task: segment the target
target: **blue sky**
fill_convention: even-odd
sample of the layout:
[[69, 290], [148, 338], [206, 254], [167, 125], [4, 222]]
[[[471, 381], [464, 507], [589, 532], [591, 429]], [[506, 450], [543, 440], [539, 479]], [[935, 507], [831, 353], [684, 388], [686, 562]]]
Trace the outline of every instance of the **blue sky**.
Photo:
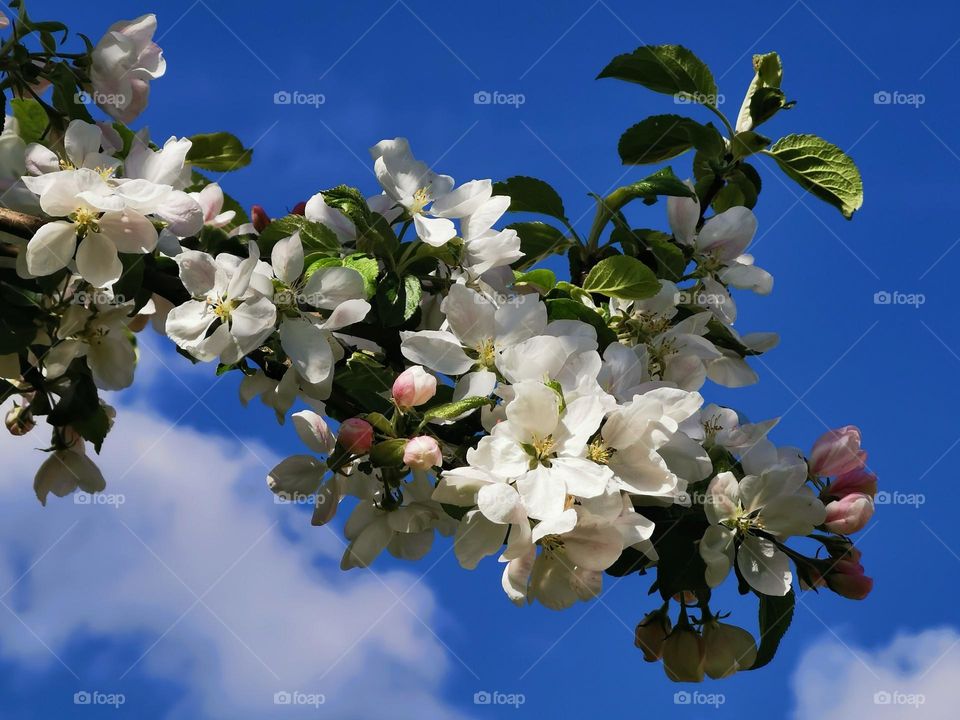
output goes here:
[[[96, 39], [113, 20], [156, 11], [169, 72], [153, 86], [153, 102], [143, 119], [156, 138], [225, 129], [255, 146], [254, 164], [221, 180], [226, 191], [277, 216], [318, 190], [343, 182], [376, 191], [366, 149], [383, 137], [408, 136], [417, 155], [458, 180], [526, 174], [546, 179], [563, 195], [570, 217], [589, 224], [590, 191], [603, 193], [650, 170], [620, 166], [615, 145], [622, 131], [648, 114], [688, 111], [705, 121], [709, 113], [627, 84], [593, 78], [611, 57], [646, 43], [685, 44], [711, 65], [732, 116], [751, 77], [750, 55], [777, 49], [784, 59], [784, 90], [799, 104], [764, 127], [771, 135], [814, 132], [849, 150], [863, 171], [866, 203], [851, 223], [765, 166], [754, 255], [777, 279], [771, 297], [738, 296], [740, 332], [774, 330], [782, 344], [756, 364], [760, 384], [731, 392], [708, 384], [707, 399], [734, 405], [754, 420], [783, 415], [773, 440], [806, 448], [826, 428], [851, 423], [862, 427], [871, 467], [895, 502], [881, 506], [860, 543], [875, 592], [861, 604], [827, 594], [805, 597], [773, 666], [698, 688], [673, 686], [632, 647], [632, 626], [651, 606], [647, 579], [608, 580], [602, 600], [561, 613], [510, 605], [501, 592], [496, 562], [463, 572], [442, 543], [417, 566], [382, 559], [371, 574], [337, 575], [337, 540], [291, 508], [275, 506], [263, 483], [264, 464], [300, 449], [291, 428], [278, 428], [264, 407], [239, 408], [234, 377], [213, 383], [212, 368], [190, 369], [160, 341], [147, 344], [139, 388], [122, 400], [118, 433], [103, 449], [109, 482], [128, 499], [121, 508], [35, 507], [29, 484], [38, 441], [3, 439], [3, 453], [15, 470], [2, 484], [0, 591], [8, 610], [0, 610], [0, 717], [284, 717], [280, 707], [262, 713], [243, 688], [324, 693], [328, 701], [316, 716], [360, 717], [390, 702], [412, 717], [507, 717], [670, 712], [676, 717], [725, 716], [747, 712], [829, 718], [850, 710], [908, 717], [947, 717], [958, 697], [943, 671], [960, 667], [956, 615], [949, 600], [958, 589], [960, 533], [949, 498], [960, 456], [960, 427], [954, 422], [960, 354], [953, 287], [960, 237], [950, 215], [960, 176], [959, 98], [952, 89], [960, 64], [959, 11], [950, 3], [722, 3], [552, 2], [445, 3], [441, 2], [263, 3], [178, 0], [85, 3], [45, 0], [32, 14], [65, 22]], [[927, 699], [919, 709], [872, 704], [874, 692], [916, 689]], [[674, 692], [695, 690], [724, 695], [719, 711], [676, 705]], [[124, 693], [121, 709], [74, 706], [74, 691]], [[523, 693], [521, 709], [474, 705], [475, 691]], [[274, 104], [279, 91], [323, 94], [319, 107]], [[632, 211], [638, 226], [665, 227], [665, 209], [661, 204]], [[519, 107], [473, 103], [480, 91], [523, 94]], [[729, 596], [734, 621], [752, 628], [754, 606]], [[881, 292], [922, 295], [921, 305], [877, 304]], [[876, 103], [881, 92], [920, 95], [918, 104]], [[690, 175], [689, 155], [671, 163], [679, 176]]]

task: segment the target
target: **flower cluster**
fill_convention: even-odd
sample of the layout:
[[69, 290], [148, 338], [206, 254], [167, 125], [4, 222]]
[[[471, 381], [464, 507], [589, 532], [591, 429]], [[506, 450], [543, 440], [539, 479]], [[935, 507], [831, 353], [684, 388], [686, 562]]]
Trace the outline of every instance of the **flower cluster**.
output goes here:
[[[829, 431], [805, 454], [769, 440], [777, 420], [751, 423], [733, 409], [703, 402], [707, 380], [732, 389], [759, 381], [747, 359], [777, 345], [774, 332], [740, 334], [733, 288], [769, 295], [774, 281], [746, 252], [756, 232], [757, 171], [746, 161], [771, 143], [752, 129], [786, 106], [776, 54], [754, 57], [755, 76], [735, 128], [712, 106], [731, 136], [688, 118], [684, 127], [697, 151], [692, 181], [682, 181], [668, 167], [600, 198], [586, 238], [567, 219], [560, 196], [535, 177], [457, 182], [417, 160], [405, 138], [386, 139], [369, 149], [379, 188], [371, 195], [344, 185], [322, 190], [273, 220], [260, 205], [248, 214], [204, 174], [249, 164], [252, 152], [226, 132], [168, 139], [161, 147], [127, 127], [146, 107], [151, 82], [166, 71], [151, 15], [113, 25], [101, 41], [80, 54], [27, 47], [17, 40], [51, 24], [33, 22], [19, 2], [13, 43], [31, 63], [0, 63], [15, 94], [0, 137], [1, 226], [0, 295], [8, 306], [0, 339], [0, 375], [7, 395], [20, 396], [5, 418], [11, 433], [27, 434], [43, 416], [53, 430], [49, 453], [33, 483], [38, 498], [104, 490], [105, 481], [86, 449], [100, 450], [115, 416], [98, 392], [130, 386], [137, 362], [135, 334], [151, 327], [171, 340], [181, 355], [238, 375], [241, 403], [260, 398], [283, 424], [288, 417], [306, 449], [273, 467], [266, 484], [283, 501], [313, 506], [312, 524], [330, 524], [345, 507], [343, 569], [369, 567], [384, 551], [407, 561], [425, 557], [437, 536], [450, 537], [459, 565], [473, 570], [488, 556], [500, 561], [502, 590], [512, 602], [561, 609], [598, 596], [605, 574], [654, 573], [662, 602], [637, 625], [636, 642], [647, 660], [661, 660], [670, 679], [694, 682], [768, 663], [785, 628], [775, 620], [792, 609], [794, 586], [861, 599], [872, 589], [851, 539], [872, 517], [877, 486], [854, 426]], [[614, 60], [603, 73], [663, 91], [664, 81], [642, 75], [651, 62], [681, 64], [704, 83], [697, 96], [716, 96], [710, 71], [684, 47], [646, 46]], [[759, 642], [710, 606], [712, 590], [732, 578], [767, 608]], [[628, 129], [620, 156], [628, 165], [667, 158], [660, 115]], [[664, 197], [668, 232], [633, 229], [623, 208], [634, 199], [652, 205]], [[87, 93], [112, 120], [96, 122], [83, 105], [64, 101], [72, 91]], [[560, 252], [570, 259], [569, 281], [536, 263]], [[817, 181], [816, 147], [790, 175]], [[859, 188], [830, 200], [847, 215], [859, 206]], [[537, 213], [551, 220], [503, 223], [507, 212]], [[772, 147], [794, 148], [816, 136], [787, 136]], [[830, 162], [847, 157], [831, 145]], [[843, 179], [859, 178], [851, 161]], [[53, 85], [51, 105], [41, 97]]]

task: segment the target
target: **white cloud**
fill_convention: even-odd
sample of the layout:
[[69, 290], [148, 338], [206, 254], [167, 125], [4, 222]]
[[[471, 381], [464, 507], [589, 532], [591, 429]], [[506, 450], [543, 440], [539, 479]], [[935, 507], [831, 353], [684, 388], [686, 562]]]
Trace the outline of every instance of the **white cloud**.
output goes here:
[[[86, 667], [70, 667], [77, 676], [76, 689], [122, 692], [120, 674], [145, 652], [130, 674], [184, 684], [184, 692], [170, 717], [249, 718], [298, 716], [298, 708], [273, 706], [275, 691], [323, 693], [331, 716], [378, 716], [388, 702], [393, 718], [451, 718], [460, 716], [439, 697], [450, 661], [441, 644], [428, 630], [439, 614], [432, 594], [411, 572], [342, 574], [335, 566], [343, 547], [330, 530], [310, 528], [307, 515], [274, 503], [264, 484], [265, 466], [277, 460], [268, 448], [175, 427], [140, 409], [119, 407], [116, 425], [98, 461], [108, 480], [107, 494], [123, 495], [123, 505], [77, 505], [69, 498], [52, 498], [44, 510], [32, 496], [32, 475], [43, 457], [32, 449], [46, 440], [43, 427], [24, 438], [0, 437], [2, 521], [0, 525], [0, 595], [14, 586], [2, 599], [22, 620], [22, 625], [0, 606], [5, 631], [0, 656], [38, 672], [61, 671], [53, 653], [70, 662], [68, 651], [79, 639], [113, 643], [116, 685], [95, 686]], [[124, 709], [135, 711], [130, 697]]]
[[795, 719], [800, 720], [847, 720], [853, 717], [868, 717], [878, 720], [954, 720], [960, 706], [960, 634], [954, 628], [937, 628], [915, 633], [904, 631], [897, 634], [888, 646], [872, 649], [846, 645], [833, 638], [827, 638], [808, 649], [801, 659], [793, 678], [793, 687], [796, 700]]

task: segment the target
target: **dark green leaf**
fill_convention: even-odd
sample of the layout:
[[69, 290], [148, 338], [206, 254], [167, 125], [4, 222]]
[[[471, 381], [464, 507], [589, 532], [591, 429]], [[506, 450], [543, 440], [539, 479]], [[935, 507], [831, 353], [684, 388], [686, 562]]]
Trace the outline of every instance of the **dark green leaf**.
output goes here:
[[541, 294], [545, 294], [552, 290], [557, 283], [557, 279], [555, 273], [548, 269], [540, 268], [523, 273], [516, 273], [514, 280], [514, 286], [529, 286], [538, 290]]
[[291, 214], [272, 221], [259, 236], [257, 241], [260, 251], [264, 256], [268, 256], [274, 245], [280, 240], [288, 237], [299, 231], [305, 255], [311, 262], [322, 256], [339, 257], [341, 246], [339, 240], [333, 231], [318, 222], [309, 221], [303, 216]]
[[758, 594], [759, 602], [759, 621], [760, 639], [756, 660], [749, 669], [753, 670], [765, 666], [773, 659], [780, 642], [790, 625], [793, 615], [795, 603], [794, 593], [792, 589], [783, 597]]
[[528, 212], [544, 214], [566, 221], [565, 211], [561, 197], [549, 184], [536, 178], [521, 176], [516, 176], [494, 184], [493, 191], [495, 195], [508, 195], [511, 199], [509, 210], [515, 212]]
[[611, 343], [616, 341], [616, 334], [608, 327], [604, 318], [596, 311], [576, 300], [567, 298], [556, 298], [546, 300], [549, 321], [565, 319], [570, 320], [578, 320], [588, 323], [596, 329], [599, 348], [601, 352]]
[[660, 45], [656, 46], [642, 46], [630, 53], [615, 57], [599, 74], [598, 78], [611, 77], [640, 84], [656, 92], [681, 96], [698, 102], [716, 104], [717, 86], [707, 65], [689, 50], [679, 45]]
[[553, 226], [542, 222], [522, 222], [512, 224], [507, 227], [516, 231], [521, 240], [521, 250], [524, 254], [523, 258], [517, 261], [513, 266], [520, 271], [530, 267], [549, 255], [562, 253], [573, 244], [560, 230]]

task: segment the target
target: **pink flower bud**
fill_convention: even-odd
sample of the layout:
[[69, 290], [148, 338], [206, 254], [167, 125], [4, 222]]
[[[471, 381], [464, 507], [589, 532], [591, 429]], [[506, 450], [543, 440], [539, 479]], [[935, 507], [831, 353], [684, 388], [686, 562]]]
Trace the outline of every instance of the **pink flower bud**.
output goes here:
[[873, 579], [865, 575], [863, 566], [859, 562], [844, 559], [837, 562], [826, 578], [829, 589], [845, 598], [859, 600], [863, 599], [871, 592], [873, 585]]
[[874, 513], [874, 503], [871, 497], [863, 493], [852, 493], [837, 500], [830, 502], [826, 505], [826, 518], [823, 527], [832, 532], [847, 535], [863, 529]]
[[404, 450], [403, 463], [414, 470], [425, 470], [442, 465], [442, 454], [435, 439], [428, 436], [418, 436], [408, 441]]
[[341, 423], [338, 441], [342, 448], [351, 454], [362, 455], [368, 452], [373, 444], [374, 434], [373, 427], [365, 420], [358, 418], [351, 418]]
[[393, 384], [392, 391], [393, 398], [401, 409], [407, 409], [421, 405], [433, 398], [436, 393], [437, 379], [420, 366], [413, 366], [399, 375]]
[[852, 493], [862, 493], [874, 497], [877, 492], [877, 476], [864, 469], [856, 469], [842, 474], [829, 485], [824, 492], [824, 496], [841, 498]]
[[825, 432], [815, 443], [812, 449], [810, 459], [810, 471], [817, 476], [837, 476], [854, 470], [863, 468], [867, 455], [860, 447], [861, 439], [860, 430], [854, 426], [846, 426]]
[[262, 206], [258, 205], [253, 205], [251, 209], [251, 222], [258, 233], [263, 232], [266, 227], [270, 224], [271, 219]]
[[293, 214], [302, 216], [305, 215], [306, 205], [306, 201], [300, 201], [294, 206], [290, 212]]

